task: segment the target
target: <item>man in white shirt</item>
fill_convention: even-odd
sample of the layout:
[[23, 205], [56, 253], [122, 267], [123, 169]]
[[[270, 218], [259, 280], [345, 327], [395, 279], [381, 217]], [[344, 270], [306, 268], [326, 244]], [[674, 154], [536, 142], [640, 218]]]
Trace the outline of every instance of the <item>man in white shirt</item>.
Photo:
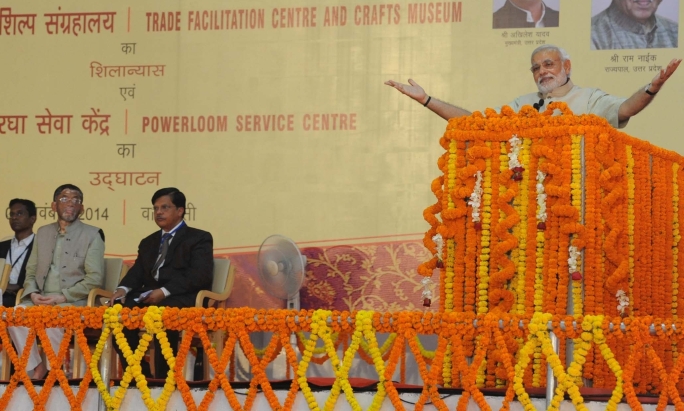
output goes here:
[[15, 307], [16, 292], [23, 286], [25, 276], [27, 263], [32, 250], [34, 237], [33, 228], [37, 215], [37, 210], [34, 202], [29, 200], [15, 198], [10, 201], [9, 206], [9, 220], [10, 226], [15, 234], [12, 239], [0, 242], [0, 258], [5, 258], [5, 263], [12, 267], [10, 274], [9, 283], [6, 290], [2, 290], [2, 305], [8, 307]]
[[[648, 85], [639, 87], [630, 98], [615, 97], [595, 88], [585, 88], [574, 85], [570, 79], [571, 69], [571, 61], [567, 52], [559, 47], [548, 44], [539, 47], [532, 52], [530, 69], [539, 92], [519, 96], [508, 105], [517, 112], [524, 106], [532, 106], [540, 111], [545, 111], [549, 103], [557, 101], [566, 103], [575, 115], [592, 114], [605, 118], [613, 127], [620, 128], [625, 126], [631, 117], [642, 111], [653, 99], [681, 63], [682, 59], [674, 59], [652, 79]], [[446, 120], [453, 118], [472, 115], [470, 111], [438, 99], [428, 95], [423, 88], [410, 78], [407, 85], [391, 80], [386, 81], [385, 84], [395, 88]]]

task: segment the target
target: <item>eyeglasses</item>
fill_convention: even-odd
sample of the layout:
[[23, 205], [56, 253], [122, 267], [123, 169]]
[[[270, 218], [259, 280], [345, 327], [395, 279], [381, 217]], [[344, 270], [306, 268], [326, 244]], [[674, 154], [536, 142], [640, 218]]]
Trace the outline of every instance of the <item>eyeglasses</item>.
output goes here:
[[57, 200], [61, 203], [70, 203], [76, 205], [78, 205], [82, 203], [82, 201], [80, 198], [76, 197], [70, 198], [66, 197], [62, 197]]
[[154, 212], [156, 212], [160, 211], [165, 212], [172, 209], [173, 208], [177, 208], [176, 206], [164, 205], [158, 207], [157, 206], [153, 207]]
[[540, 64], [534, 64], [530, 69], [530, 70], [533, 74], [537, 74], [540, 70], [542, 67], [547, 70], [552, 70], [556, 67], [559, 62], [559, 60], [555, 60], [547, 59], [542, 62], [540, 66]]

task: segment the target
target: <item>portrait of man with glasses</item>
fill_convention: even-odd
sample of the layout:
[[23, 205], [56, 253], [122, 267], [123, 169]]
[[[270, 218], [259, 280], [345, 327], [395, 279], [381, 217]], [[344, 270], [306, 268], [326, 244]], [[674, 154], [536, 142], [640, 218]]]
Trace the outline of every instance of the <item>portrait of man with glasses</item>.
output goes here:
[[599, 13], [594, 13], [591, 22], [591, 50], [597, 50], [669, 48], [678, 48], [678, 33], [679, 1], [673, 0], [593, 0], [592, 11], [600, 9]]
[[[22, 299], [17, 307], [66, 305], [85, 306], [89, 292], [93, 289], [102, 287], [104, 279], [104, 234], [101, 229], [81, 222], [79, 217], [83, 211], [83, 192], [76, 185], [65, 184], [58, 187], [53, 194], [51, 206], [57, 217], [57, 221], [39, 228], [36, 233], [32, 252], [27, 263]], [[50, 365], [42, 362], [36, 344], [33, 343], [27, 366], [27, 371], [33, 371], [32, 379], [43, 379]], [[26, 327], [9, 327], [8, 330], [20, 356], [23, 351], [29, 331]], [[52, 349], [57, 353], [64, 334], [64, 329], [49, 328], [45, 330], [50, 338]]]

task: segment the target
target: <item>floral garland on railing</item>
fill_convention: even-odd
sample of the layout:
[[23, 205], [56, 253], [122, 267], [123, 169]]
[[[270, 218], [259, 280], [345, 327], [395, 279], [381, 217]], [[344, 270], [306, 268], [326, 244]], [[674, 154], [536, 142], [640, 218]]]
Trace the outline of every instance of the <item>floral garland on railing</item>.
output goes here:
[[[80, 384], [78, 392], [75, 396], [65, 374], [61, 371], [60, 358], [64, 358], [69, 346], [69, 341], [72, 335], [76, 334], [76, 341], [86, 360], [90, 360], [90, 351], [83, 333], [84, 328], [101, 328], [104, 309], [69, 308], [53, 307], [12, 308], [0, 307], [0, 341], [15, 369], [5, 390], [0, 398], [0, 409], [8, 409], [8, 404], [19, 382], [23, 383], [25, 389], [34, 404], [34, 409], [41, 410], [45, 407], [55, 382], [58, 381], [72, 409], [79, 410], [86, 395], [92, 376], [87, 371]], [[38, 335], [44, 346], [46, 355], [51, 364], [52, 369], [48, 375], [39, 393], [35, 389], [34, 385], [25, 370], [31, 348], [36, 341]], [[24, 326], [30, 328], [22, 357], [18, 356], [7, 331], [9, 326]], [[45, 332], [45, 328], [65, 328], [65, 336], [58, 353], [54, 353], [51, 348], [50, 342]]]
[[[134, 379], [137, 387], [140, 391], [143, 401], [149, 410], [164, 410], [174, 389], [176, 380], [174, 375], [175, 359], [168, 341], [162, 319], [163, 307], [152, 306], [147, 308], [142, 318], [145, 330], [135, 351], [130, 348], [123, 332], [124, 324], [118, 320], [123, 306], [118, 304], [107, 309], [105, 313], [105, 327], [90, 361], [90, 370], [106, 405], [108, 409], [113, 410], [119, 409], [130, 382]], [[116, 391], [113, 399], [110, 395], [108, 389], [104, 384], [98, 370], [97, 365], [102, 354], [104, 343], [112, 332], [117, 345], [121, 348], [127, 364], [120, 386]], [[146, 380], [142, 373], [141, 365], [149, 344], [155, 336], [159, 339], [163, 355], [169, 365], [170, 369], [162, 391], [157, 401], [153, 400]]]
[[[92, 355], [89, 370], [109, 409], [119, 409], [129, 382], [135, 379], [148, 409], [163, 410], [174, 383], [189, 410], [208, 410], [218, 386], [222, 388], [232, 408], [251, 409], [260, 388], [272, 409], [292, 410], [297, 392], [301, 390], [312, 410], [319, 407], [308, 388], [307, 371], [317, 340], [322, 340], [336, 376], [330, 397], [322, 409], [331, 410], [342, 392], [353, 407], [359, 403], [349, 382], [349, 372], [356, 353], [365, 345], [380, 378], [371, 409], [378, 410], [387, 396], [396, 409], [404, 409], [393, 382], [393, 375], [407, 345], [416, 359], [425, 387], [418, 400], [421, 405], [431, 400], [438, 409], [447, 409], [438, 392], [447, 346], [453, 349], [451, 368], [454, 385], [465, 389], [457, 409], [465, 411], [470, 397], [483, 409], [488, 409], [477, 375], [478, 366], [491, 356], [502, 365], [497, 377], [507, 389], [502, 410], [506, 411], [514, 393], [527, 410], [525, 372], [535, 347], [540, 346], [560, 384], [551, 407], [557, 407], [564, 393], [568, 393], [576, 407], [582, 410], [583, 402], [575, 378], [581, 376], [588, 354], [596, 347], [616, 381], [607, 410], [614, 411], [623, 394], [633, 410], [640, 407], [635, 390], [635, 365], [645, 362], [652, 368], [662, 384], [657, 411], [663, 411], [670, 400], [678, 407], [684, 406], [678, 396], [677, 385], [684, 363], [681, 355], [668, 370], [665, 359], [655, 346], [680, 342], [684, 337], [684, 320], [647, 317], [620, 318], [588, 315], [561, 317], [536, 313], [534, 317], [492, 313], [478, 316], [460, 313], [425, 313], [415, 312], [381, 313], [368, 311], [350, 312], [235, 309], [182, 309], [149, 307], [143, 310], [129, 310], [116, 306], [106, 309], [36, 307], [26, 310], [0, 309], [0, 338], [5, 347], [10, 347], [6, 326], [31, 326], [30, 336], [44, 333], [45, 327], [60, 326], [71, 332], [85, 328], [103, 328], [103, 335]], [[104, 341], [113, 334], [121, 341], [123, 326], [146, 328], [142, 341], [149, 343], [152, 338], [160, 338], [165, 354], [171, 354], [163, 342], [165, 329], [182, 329], [186, 331], [176, 357], [167, 355], [167, 362], [173, 367], [162, 393], [157, 402], [145, 394], [146, 380], [139, 372], [141, 353], [124, 345], [128, 373], [112, 395], [97, 371]], [[193, 335], [199, 335], [216, 375], [199, 406], [195, 404], [183, 377], [182, 366]], [[236, 343], [240, 343], [254, 374], [244, 405], [239, 403], [226, 376], [226, 366]], [[284, 404], [280, 404], [268, 382], [264, 371], [268, 360], [281, 350], [285, 349], [288, 365], [297, 371]], [[573, 338], [579, 341], [574, 361], [567, 369], [551, 349], [547, 326], [549, 322], [560, 339]], [[270, 331], [276, 334], [259, 361], [249, 340], [249, 332]], [[417, 335], [437, 335], [438, 344], [429, 369]], [[288, 340], [291, 332], [311, 332], [299, 361]], [[608, 340], [616, 337], [631, 343], [631, 354], [619, 362]], [[20, 358], [7, 350], [17, 370], [11, 381], [23, 380], [29, 393], [32, 387], [30, 380], [21, 375], [28, 356]], [[227, 331], [223, 354], [218, 358], [206, 332]], [[333, 334], [353, 336], [342, 358], [337, 357]], [[465, 363], [464, 342], [478, 335], [472, 366]], [[50, 394], [50, 386], [44, 385], [40, 393], [32, 395], [36, 409], [43, 409]], [[379, 332], [395, 333], [393, 342], [380, 347], [374, 335]], [[50, 356], [56, 381], [64, 377], [57, 357]], [[14, 388], [10, 384], [0, 400], [0, 405], [6, 406]], [[72, 409], [80, 409], [84, 396], [80, 394], [69, 401]], [[664, 324], [654, 336], [649, 333], [649, 325]], [[515, 338], [521, 338], [525, 345], [519, 348]], [[385, 348], [390, 354], [384, 360], [381, 352]], [[86, 343], [82, 348], [87, 359], [89, 351]], [[570, 326], [574, 320], [579, 326], [579, 331]], [[527, 330], [517, 327], [521, 322], [527, 325]], [[566, 321], [566, 328], [560, 328], [560, 320]], [[67, 337], [61, 347], [67, 347]]]

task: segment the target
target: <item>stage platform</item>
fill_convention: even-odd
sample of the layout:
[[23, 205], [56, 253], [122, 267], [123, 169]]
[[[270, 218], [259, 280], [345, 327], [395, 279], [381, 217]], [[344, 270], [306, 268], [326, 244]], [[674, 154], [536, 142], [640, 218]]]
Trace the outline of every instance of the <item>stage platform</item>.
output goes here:
[[[363, 410], [371, 406], [377, 381], [358, 378], [349, 378], [357, 400]], [[607, 390], [584, 388], [581, 392], [586, 401], [585, 405], [589, 411], [604, 411], [611, 392]], [[415, 407], [423, 387], [414, 385], [395, 383], [404, 409], [412, 411]], [[330, 390], [334, 380], [329, 378], [309, 378], [309, 384], [319, 405], [323, 405], [330, 394]], [[16, 389], [7, 408], [11, 410], [26, 410], [33, 409], [33, 404], [25, 389], [21, 386]], [[69, 408], [69, 403], [59, 387], [54, 387], [46, 407], [46, 411], [62, 411]], [[146, 409], [138, 390], [132, 386], [121, 405], [121, 410], [137, 410]], [[494, 410], [501, 410], [505, 391], [500, 389], [482, 389], [488, 405]], [[440, 389], [439, 394], [449, 410], [455, 410], [463, 392], [459, 389]], [[93, 385], [89, 390], [82, 405], [83, 411], [94, 411], [99, 409], [99, 393]], [[283, 405], [287, 396], [291, 381], [271, 381], [277, 400]], [[227, 410], [231, 408], [222, 390], [218, 389], [208, 410]], [[190, 383], [193, 398], [198, 405], [207, 392], [208, 381]], [[534, 407], [538, 410], [545, 409], [544, 389], [528, 389]], [[178, 391], [172, 394], [166, 410], [183, 410], [187, 409]], [[639, 400], [645, 411], [655, 411], [658, 397], [648, 396], [639, 396]], [[265, 396], [260, 392], [252, 405], [251, 410], [266, 410], [271, 408]], [[240, 403], [244, 403], [249, 384], [244, 382], [232, 384]], [[292, 410], [310, 410], [300, 391], [295, 400]], [[341, 411], [352, 410], [342, 394], [334, 409]], [[152, 395], [156, 398], [161, 392], [161, 381], [150, 381]], [[379, 410], [388, 411], [396, 409], [387, 397]], [[568, 399], [561, 404], [561, 411], [574, 410], [573, 404]], [[480, 410], [477, 405], [471, 398], [466, 411], [475, 411]], [[510, 405], [511, 411], [519, 411], [523, 409], [519, 402], [513, 401]], [[618, 411], [629, 411], [629, 405], [621, 402], [618, 406]], [[69, 380], [73, 390], [77, 392], [79, 380]], [[422, 409], [426, 410], [437, 410], [435, 406], [428, 402]], [[0, 396], [5, 391], [6, 384], [0, 384]], [[667, 410], [674, 410], [674, 406], [668, 405]]]

